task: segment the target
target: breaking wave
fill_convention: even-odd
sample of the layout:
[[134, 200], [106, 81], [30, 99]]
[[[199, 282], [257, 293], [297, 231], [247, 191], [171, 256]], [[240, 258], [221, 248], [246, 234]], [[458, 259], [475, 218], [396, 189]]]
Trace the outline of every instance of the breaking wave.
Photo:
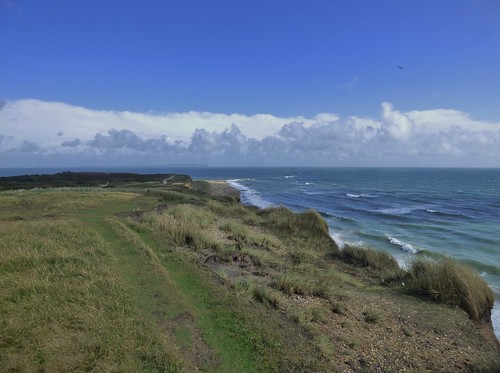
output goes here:
[[225, 181], [240, 192], [241, 203], [248, 205], [256, 206], [262, 208], [266, 208], [274, 205], [272, 203], [263, 199], [253, 190], [239, 183], [239, 181], [250, 180], [253, 179], [236, 179], [232, 180], [227, 180]]
[[415, 254], [419, 252], [419, 250], [417, 249], [412, 245], [399, 240], [396, 238], [391, 236], [387, 236], [387, 238], [390, 244], [397, 246], [402, 250], [409, 253]]

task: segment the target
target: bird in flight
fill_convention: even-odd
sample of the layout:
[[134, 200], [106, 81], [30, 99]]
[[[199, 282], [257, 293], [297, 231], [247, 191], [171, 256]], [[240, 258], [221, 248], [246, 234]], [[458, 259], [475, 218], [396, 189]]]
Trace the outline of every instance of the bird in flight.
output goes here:
[[403, 67], [398, 64], [398, 66], [397, 64], [398, 69], [403, 69]]

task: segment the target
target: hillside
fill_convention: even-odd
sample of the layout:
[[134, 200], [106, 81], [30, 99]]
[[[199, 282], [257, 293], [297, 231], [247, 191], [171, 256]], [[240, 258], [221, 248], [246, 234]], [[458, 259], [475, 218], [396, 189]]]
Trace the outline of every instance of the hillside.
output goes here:
[[269, 372], [386, 372], [390, 371], [497, 372], [500, 367], [500, 349], [488, 322], [490, 295], [482, 280], [456, 263], [447, 261], [448, 278], [468, 276], [471, 295], [449, 296], [449, 284], [438, 290], [423, 284], [421, 275], [432, 265], [424, 261], [405, 274], [388, 255], [353, 247], [341, 251], [330, 237], [325, 221], [313, 210], [297, 215], [282, 207], [263, 210], [238, 204], [238, 193], [222, 182], [194, 181], [183, 175], [62, 174], [52, 178], [37, 177], [0, 181], [0, 189], [17, 188], [0, 192], [0, 366], [2, 371], [196, 372]]

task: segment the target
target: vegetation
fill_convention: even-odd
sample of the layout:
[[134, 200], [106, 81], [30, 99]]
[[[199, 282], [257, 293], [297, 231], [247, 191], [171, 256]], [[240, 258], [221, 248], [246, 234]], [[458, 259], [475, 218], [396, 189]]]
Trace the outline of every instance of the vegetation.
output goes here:
[[451, 258], [445, 258], [439, 262], [429, 258], [420, 258], [413, 261], [406, 276], [410, 290], [436, 301], [459, 306], [465, 310], [473, 320], [490, 319], [494, 298], [491, 290], [483, 279], [473, 271], [470, 267]]
[[0, 190], [27, 189], [57, 187], [83, 187], [81, 186], [92, 187], [98, 186], [105, 187], [113, 187], [127, 185], [132, 183], [163, 182], [172, 184], [175, 183], [189, 183], [193, 181], [188, 175], [165, 174], [146, 174], [124, 173], [85, 172], [72, 172], [69, 171], [50, 175], [28, 175], [18, 176], [0, 177]]
[[207, 371], [211, 372], [294, 371], [320, 372], [331, 371], [386, 371], [403, 369], [417, 371], [495, 371], [500, 365], [499, 349], [487, 328], [477, 328], [477, 321], [488, 321], [493, 298], [485, 283], [469, 268], [455, 261], [417, 260], [405, 274], [391, 256], [370, 249], [348, 246], [341, 251], [329, 236], [327, 223], [313, 210], [296, 214], [283, 207], [260, 210], [237, 203], [238, 198], [226, 190], [222, 184], [190, 181], [164, 184], [161, 178], [155, 181], [131, 180], [116, 184], [114, 188], [86, 185], [76, 188], [51, 188], [0, 192], [0, 371], [75, 371], [144, 372]]

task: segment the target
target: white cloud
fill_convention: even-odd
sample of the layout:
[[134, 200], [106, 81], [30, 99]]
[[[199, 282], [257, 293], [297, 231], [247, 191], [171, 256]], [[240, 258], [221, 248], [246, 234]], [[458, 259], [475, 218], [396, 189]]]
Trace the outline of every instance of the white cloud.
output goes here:
[[226, 114], [202, 112], [172, 113], [137, 113], [126, 111], [101, 111], [93, 110], [58, 102], [47, 102], [30, 99], [21, 100], [8, 102], [0, 112], [0, 133], [11, 136], [40, 142], [46, 145], [56, 145], [63, 141], [70, 141], [76, 138], [83, 140], [93, 138], [97, 132], [106, 132], [110, 129], [121, 130], [129, 129], [140, 136], [155, 136], [164, 135], [172, 141], [181, 140], [188, 140], [194, 131], [198, 128], [203, 128], [209, 131], [223, 131], [234, 123], [245, 132], [247, 136], [259, 139], [277, 132], [285, 124], [296, 120], [313, 123], [313, 120], [300, 117], [294, 118], [281, 118], [266, 114], [258, 114], [250, 116], [238, 114]]
[[190, 163], [207, 163], [215, 165], [254, 165], [383, 166], [498, 166], [500, 162], [500, 123], [479, 122], [461, 111], [445, 109], [403, 112], [397, 110], [389, 103], [383, 103], [380, 117], [372, 118], [354, 116], [345, 118], [329, 113], [318, 114], [312, 118], [299, 117], [281, 118], [267, 114], [253, 115], [190, 112], [184, 113], [145, 113], [96, 111], [65, 104], [32, 100], [8, 101], [0, 111], [0, 167], [12, 166], [53, 165], [63, 162], [68, 165], [100, 164], [104, 165]]

